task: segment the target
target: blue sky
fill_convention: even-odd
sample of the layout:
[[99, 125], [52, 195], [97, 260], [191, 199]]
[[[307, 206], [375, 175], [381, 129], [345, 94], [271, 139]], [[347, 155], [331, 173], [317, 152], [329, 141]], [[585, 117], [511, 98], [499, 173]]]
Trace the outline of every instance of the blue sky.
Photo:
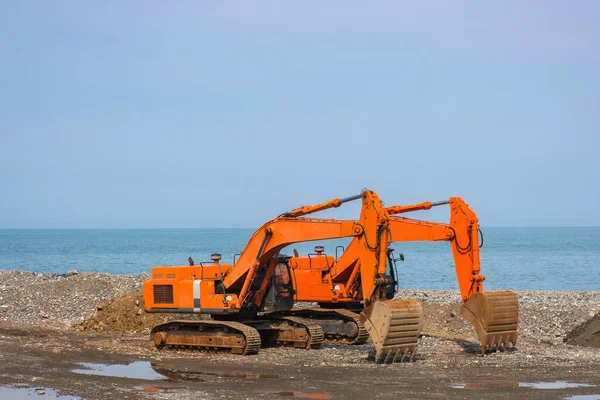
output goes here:
[[[0, 228], [241, 227], [255, 227], [289, 208], [374, 189], [387, 204], [404, 204], [461, 195], [479, 215], [482, 226], [518, 226], [600, 225], [600, 165], [597, 154], [600, 143], [600, 3], [592, 1], [422, 2], [381, 2], [367, 7], [364, 2], [173, 2], [143, 1], [89, 3], [70, 1], [19, 1], [0, 4]], [[353, 218], [359, 214], [357, 204], [323, 214], [328, 217]], [[420, 218], [447, 220], [447, 210], [416, 214]]]

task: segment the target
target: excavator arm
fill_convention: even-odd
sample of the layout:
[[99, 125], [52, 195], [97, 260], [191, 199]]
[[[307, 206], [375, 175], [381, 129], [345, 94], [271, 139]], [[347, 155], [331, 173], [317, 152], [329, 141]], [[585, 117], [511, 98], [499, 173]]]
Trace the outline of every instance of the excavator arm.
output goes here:
[[[388, 214], [387, 226], [389, 242], [432, 241], [449, 241], [453, 256], [457, 280], [463, 304], [461, 311], [461, 315], [473, 325], [482, 343], [482, 352], [495, 346], [501, 348], [510, 343], [517, 344], [518, 300], [516, 294], [510, 291], [483, 291], [483, 282], [485, 278], [480, 272], [479, 235], [478, 217], [465, 201], [458, 197], [453, 197], [446, 201], [434, 202], [426, 202], [410, 205], [393, 206], [385, 208]], [[332, 269], [332, 281], [337, 282], [344, 282], [346, 290], [345, 297], [361, 299], [360, 287], [363, 265], [359, 256], [360, 250], [364, 245], [358, 238], [354, 238]], [[446, 204], [450, 206], [450, 223], [431, 222], [396, 216], [400, 214], [429, 209]], [[367, 306], [371, 295], [369, 291], [362, 293]]]
[[[461, 198], [453, 197], [446, 201], [434, 202], [425, 202], [413, 205], [397, 206], [392, 206], [385, 209], [389, 217], [386, 224], [388, 230], [387, 235], [388, 242], [433, 241], [449, 241], [450, 243], [456, 269], [457, 279], [463, 302], [467, 300], [474, 294], [482, 291], [482, 283], [485, 278], [480, 272], [479, 241], [479, 226], [477, 216]], [[360, 264], [360, 253], [366, 242], [361, 243], [359, 238], [354, 238], [335, 265], [332, 276], [334, 281], [348, 275], [348, 269], [352, 268], [351, 276]], [[399, 214], [422, 210], [428, 210], [435, 206], [445, 205], [449, 203], [451, 211], [450, 223], [431, 222], [395, 216]], [[371, 295], [367, 292], [364, 297], [368, 299]], [[385, 271], [379, 270], [379, 275], [384, 275]], [[387, 245], [383, 247], [387, 249]]]
[[477, 216], [461, 198], [455, 196], [446, 201], [432, 203], [428, 202], [406, 206], [392, 206], [387, 209], [390, 215], [410, 212], [420, 210], [427, 210], [434, 206], [450, 204], [450, 224], [417, 220], [394, 216], [390, 216], [390, 229], [393, 242], [424, 241], [449, 241], [453, 255], [457, 279], [462, 301], [466, 301], [475, 293], [482, 292], [482, 283], [485, 278], [480, 272], [479, 241], [479, 226]]
[[394, 206], [387, 209], [390, 215], [420, 210], [427, 210], [434, 206], [450, 204], [450, 224], [415, 220], [391, 215], [390, 222], [391, 241], [397, 242], [416, 241], [449, 241], [453, 255], [457, 279], [462, 301], [461, 315], [472, 324], [481, 341], [483, 355], [487, 349], [496, 347], [502, 349], [510, 343], [515, 346], [517, 339], [518, 311], [518, 298], [513, 291], [483, 291], [483, 282], [485, 278], [480, 272], [479, 227], [477, 215], [460, 197], [453, 197], [446, 201], [433, 203], [427, 202], [406, 206]]

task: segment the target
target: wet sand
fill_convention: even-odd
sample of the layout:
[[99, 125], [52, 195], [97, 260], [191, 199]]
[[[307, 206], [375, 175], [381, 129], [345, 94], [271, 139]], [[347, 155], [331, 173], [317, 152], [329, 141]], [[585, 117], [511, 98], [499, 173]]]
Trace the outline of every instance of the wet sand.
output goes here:
[[[288, 348], [265, 348], [258, 355], [245, 357], [222, 353], [155, 351], [146, 333], [126, 334], [87, 332], [32, 327], [28, 325], [0, 323], [0, 384], [26, 384], [33, 388], [54, 388], [61, 394], [90, 399], [150, 399], [273, 398], [407, 398], [566, 398], [570, 396], [600, 394], [600, 349], [595, 356], [578, 352], [580, 348], [574, 346], [526, 345], [505, 353], [494, 353], [482, 358], [473, 343], [427, 336], [421, 339], [420, 354], [416, 362], [391, 365], [374, 365], [365, 357], [371, 345], [353, 346], [325, 345], [321, 350], [304, 350]], [[112, 371], [101, 366], [85, 365], [81, 363], [130, 365], [118, 368], [116, 376], [101, 376], [93, 373]], [[545, 382], [547, 388], [528, 387], [523, 384]], [[560, 381], [590, 385], [583, 387], [569, 387]], [[99, 366], [100, 371], [87, 370], [85, 374], [73, 371]]]

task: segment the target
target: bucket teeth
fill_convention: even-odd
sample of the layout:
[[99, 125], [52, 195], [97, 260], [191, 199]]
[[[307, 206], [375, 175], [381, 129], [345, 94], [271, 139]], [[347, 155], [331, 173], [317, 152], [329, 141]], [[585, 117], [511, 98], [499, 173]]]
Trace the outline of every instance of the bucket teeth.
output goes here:
[[500, 334], [495, 334], [485, 333], [482, 335], [480, 335], [482, 355], [486, 355], [485, 354], [487, 350], [492, 351], [496, 351], [498, 350], [502, 352], [506, 350], [510, 346], [515, 346], [517, 341], [517, 331], [515, 330], [510, 332], [503, 332]]
[[393, 300], [389, 301], [378, 301], [365, 308], [360, 315], [360, 319], [364, 324], [375, 346], [375, 362], [387, 364], [398, 362], [413, 361], [415, 357], [422, 324], [422, 309], [420, 303], [414, 300]]
[[417, 345], [402, 346], [398, 346], [395, 348], [390, 349], [384, 348], [377, 350], [376, 353], [375, 359], [377, 363], [386, 363], [384, 364], [395, 363], [410, 362], [414, 361], [417, 351]]
[[481, 343], [481, 350], [483, 356], [488, 351], [504, 351], [507, 347], [516, 345], [517, 341], [518, 309], [518, 299], [516, 293], [509, 291], [495, 291], [493, 292], [484, 292], [476, 293], [469, 298], [463, 305], [461, 309], [461, 314], [475, 329]]
[[413, 362], [417, 352], [417, 345], [413, 345], [409, 346], [399, 346], [396, 348], [383, 348], [376, 351], [375, 359], [375, 363], [386, 364], [408, 362]]

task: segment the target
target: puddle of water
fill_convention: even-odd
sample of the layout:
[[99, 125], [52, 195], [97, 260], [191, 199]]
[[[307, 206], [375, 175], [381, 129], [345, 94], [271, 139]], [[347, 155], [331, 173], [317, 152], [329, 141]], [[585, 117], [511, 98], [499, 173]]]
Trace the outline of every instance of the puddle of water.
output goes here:
[[494, 387], [507, 387], [518, 388], [519, 386], [518, 382], [506, 381], [483, 381], [479, 382], [475, 382], [464, 384], [450, 385], [454, 388], [463, 389], [476, 389]]
[[464, 384], [460, 384], [450, 385], [454, 388], [461, 389], [475, 389], [493, 387], [512, 387], [516, 388], [520, 387], [538, 389], [564, 389], [571, 388], [592, 387], [596, 386], [589, 384], [564, 381], [542, 382], [521, 382], [499, 381], [492, 381], [488, 382], [485, 381], [481, 382], [476, 382]]
[[165, 391], [167, 389], [163, 387], [151, 386], [144, 386], [144, 390], [146, 391], [153, 392]]
[[166, 379], [166, 376], [158, 373], [152, 368], [150, 362], [144, 361], [137, 361], [129, 364], [111, 364], [113, 365], [90, 363], [77, 363], [85, 369], [76, 369], [71, 372], [82, 374], [95, 375], [136, 379], [151, 380], [161, 380]]
[[162, 392], [171, 389], [170, 387], [156, 386], [151, 386], [145, 385], [147, 386], [135, 386], [134, 389], [141, 390], [143, 390], [151, 392]]
[[600, 400], [600, 394], [593, 394], [589, 395], [574, 395], [567, 398], [567, 400]]
[[165, 376], [170, 380], [178, 382], [181, 381], [187, 381], [202, 382], [206, 381], [201, 377], [214, 376], [219, 377], [234, 378], [259, 379], [278, 378], [280, 375], [272, 374], [246, 373], [244, 372], [213, 372], [182, 369], [175, 369], [166, 367], [159, 363], [155, 363], [151, 366], [156, 372]]
[[304, 393], [292, 391], [279, 391], [281, 392], [277, 392], [271, 393], [277, 396], [287, 396], [296, 398], [309, 399], [329, 399], [329, 395], [328, 394], [320, 393]]
[[526, 387], [538, 389], [560, 389], [573, 388], [590, 387], [594, 387], [595, 385], [588, 384], [584, 383], [580, 383], [564, 381], [555, 381], [553, 382], [520, 382], [519, 385], [521, 387]]
[[0, 399], [23, 400], [31, 400], [33, 396], [38, 399], [45, 399], [74, 400], [78, 400], [78, 397], [57, 395], [57, 392], [52, 389], [46, 388], [41, 388], [23, 387], [23, 385], [12, 385], [14, 386], [0, 387]]
[[[277, 378], [280, 376], [273, 374], [266, 374], [235, 372], [215, 372], [188, 370], [172, 369], [164, 366], [160, 363], [151, 363], [147, 361], [138, 361], [128, 364], [108, 364], [86, 363], [77, 363], [84, 368], [72, 370], [72, 372], [83, 374], [149, 380], [165, 380], [178, 382], [183, 381], [204, 382], [203, 377], [210, 376], [234, 378], [259, 379], [272, 378]], [[159, 386], [157, 390], [162, 390]], [[146, 390], [151, 391], [154, 389], [147, 389]]]

